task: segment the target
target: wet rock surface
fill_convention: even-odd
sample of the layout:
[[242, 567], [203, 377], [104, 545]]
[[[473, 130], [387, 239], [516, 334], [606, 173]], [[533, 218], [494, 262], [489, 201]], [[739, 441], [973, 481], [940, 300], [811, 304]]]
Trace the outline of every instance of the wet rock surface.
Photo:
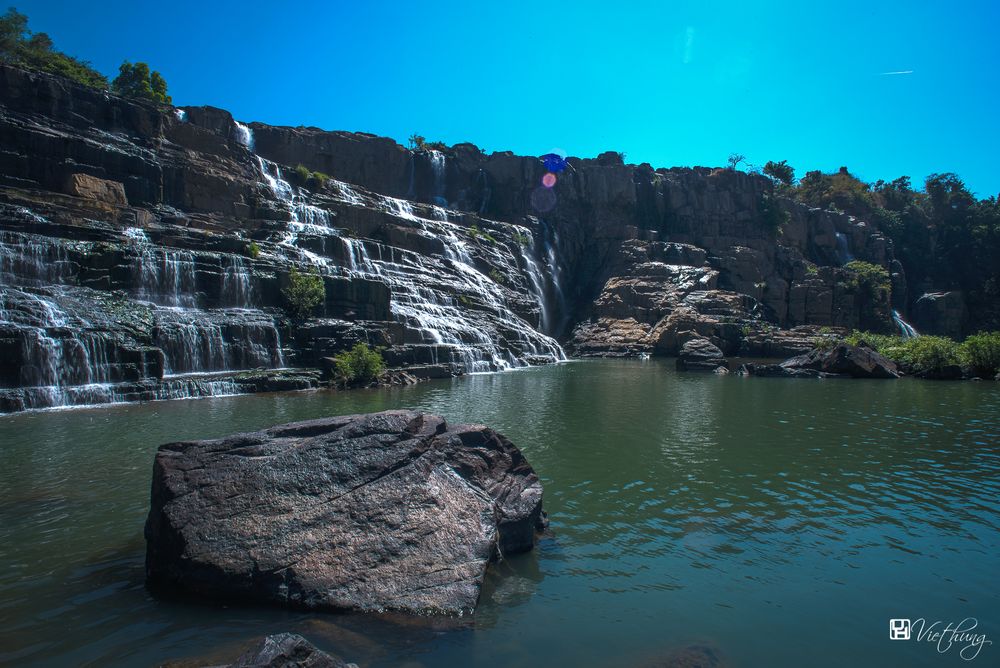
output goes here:
[[318, 649], [299, 634], [282, 633], [265, 637], [244, 653], [234, 662], [223, 668], [358, 668], [357, 664], [344, 662], [341, 658]]
[[721, 350], [707, 339], [701, 338], [696, 338], [688, 341], [682, 346], [676, 361], [676, 369], [683, 371], [714, 371], [720, 367], [727, 368], [727, 363]]
[[519, 450], [502, 436], [482, 425], [449, 426], [441, 417], [407, 411], [390, 411], [376, 414], [338, 417], [279, 426], [260, 432], [207, 441], [169, 444], [160, 447], [154, 465], [150, 512], [146, 526], [148, 578], [153, 585], [172, 587], [196, 595], [267, 602], [286, 606], [340, 610], [460, 614], [474, 610], [489, 562], [503, 554], [530, 550], [543, 523], [541, 483]]

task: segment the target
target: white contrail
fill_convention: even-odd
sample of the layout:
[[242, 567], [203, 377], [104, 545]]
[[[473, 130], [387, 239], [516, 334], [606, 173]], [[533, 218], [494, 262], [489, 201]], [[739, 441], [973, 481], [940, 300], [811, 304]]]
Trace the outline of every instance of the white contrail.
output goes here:
[[915, 73], [913, 70], [906, 70], [904, 71], [893, 71], [880, 73], [879, 76], [886, 76], [903, 75], [907, 75]]

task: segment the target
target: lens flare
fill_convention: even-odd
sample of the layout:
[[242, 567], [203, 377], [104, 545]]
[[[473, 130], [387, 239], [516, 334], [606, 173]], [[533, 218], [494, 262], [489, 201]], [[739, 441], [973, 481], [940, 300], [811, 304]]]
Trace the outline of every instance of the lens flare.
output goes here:
[[542, 178], [542, 185], [547, 188], [552, 188], [555, 184], [557, 179], [555, 174], [548, 172]]
[[553, 173], [558, 173], [566, 169], [567, 165], [565, 158], [555, 153], [549, 153], [540, 157], [547, 171]]

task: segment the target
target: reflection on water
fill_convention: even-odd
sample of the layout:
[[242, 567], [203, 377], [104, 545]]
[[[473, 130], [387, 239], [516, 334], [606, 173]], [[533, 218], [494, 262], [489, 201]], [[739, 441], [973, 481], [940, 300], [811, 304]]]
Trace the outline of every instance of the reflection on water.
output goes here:
[[[721, 654], [737, 665], [938, 665], [945, 658], [916, 643], [891, 643], [884, 637], [890, 616], [952, 620], [978, 616], [982, 630], [1000, 642], [1000, 591], [995, 582], [1000, 547], [1000, 391], [995, 384], [764, 379], [678, 373], [658, 362], [595, 361], [376, 391], [247, 396], [0, 417], [0, 663], [55, 665], [149, 665], [171, 659], [231, 660], [251, 637], [290, 629], [364, 666], [462, 666], [641, 665], [693, 644]], [[306, 613], [151, 598], [143, 584], [143, 538], [153, 452], [159, 443], [245, 431], [292, 420], [409, 406], [441, 413], [453, 422], [484, 422], [507, 434], [526, 454], [544, 482], [552, 529], [534, 552], [497, 565], [489, 575], [476, 619], [436, 623]]]

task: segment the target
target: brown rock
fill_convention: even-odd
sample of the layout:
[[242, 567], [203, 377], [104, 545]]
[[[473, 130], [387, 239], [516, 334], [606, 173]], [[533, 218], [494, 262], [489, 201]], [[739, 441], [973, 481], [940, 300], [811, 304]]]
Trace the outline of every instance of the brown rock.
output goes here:
[[66, 187], [66, 193], [79, 197], [94, 200], [117, 207], [123, 207], [128, 205], [123, 184], [119, 182], [94, 177], [86, 174], [76, 173], [69, 176]]

